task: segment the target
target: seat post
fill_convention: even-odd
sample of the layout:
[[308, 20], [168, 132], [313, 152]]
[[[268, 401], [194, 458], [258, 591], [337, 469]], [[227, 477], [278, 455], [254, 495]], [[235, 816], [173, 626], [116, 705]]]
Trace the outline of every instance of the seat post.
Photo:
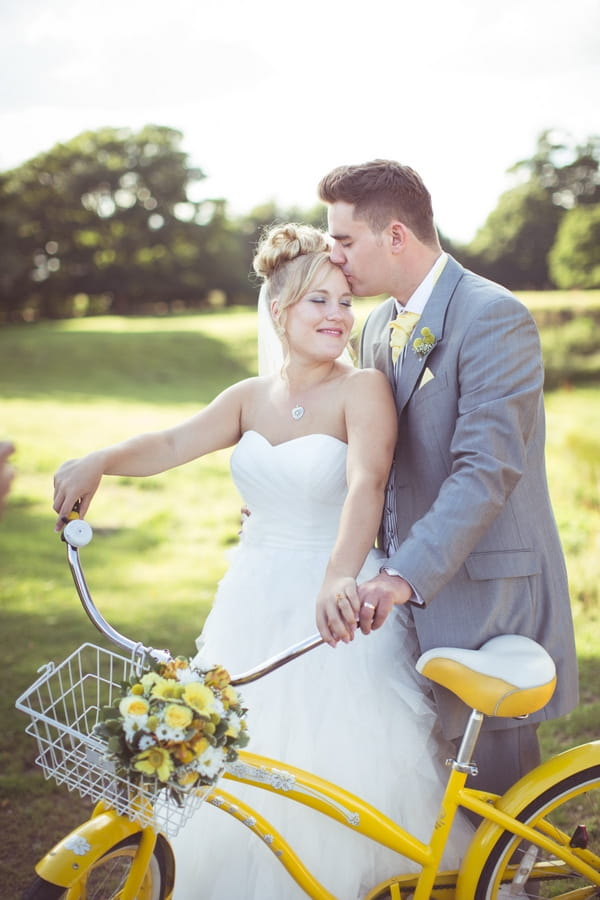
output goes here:
[[481, 729], [484, 719], [484, 714], [473, 708], [469, 717], [467, 724], [460, 746], [456, 760], [452, 764], [453, 768], [471, 775], [476, 775], [478, 771], [476, 763], [472, 761], [474, 751]]

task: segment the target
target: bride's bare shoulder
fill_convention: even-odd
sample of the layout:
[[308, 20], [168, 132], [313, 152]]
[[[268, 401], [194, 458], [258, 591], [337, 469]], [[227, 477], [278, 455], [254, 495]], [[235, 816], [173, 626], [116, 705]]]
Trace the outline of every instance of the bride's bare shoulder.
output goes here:
[[366, 385], [388, 384], [387, 376], [380, 370], [373, 368], [349, 368], [347, 376], [354, 384], [364, 383]]
[[249, 395], [268, 390], [272, 380], [272, 376], [252, 376], [236, 382], [227, 389], [243, 395]]
[[345, 394], [348, 404], [353, 407], [359, 407], [366, 404], [374, 409], [386, 410], [395, 406], [393, 391], [386, 375], [378, 369], [372, 368], [354, 369], [348, 376], [345, 382]]

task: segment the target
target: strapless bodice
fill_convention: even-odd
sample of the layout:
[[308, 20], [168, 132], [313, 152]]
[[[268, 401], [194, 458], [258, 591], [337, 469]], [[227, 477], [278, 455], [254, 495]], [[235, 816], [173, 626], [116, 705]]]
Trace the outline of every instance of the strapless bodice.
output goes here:
[[231, 471], [234, 482], [251, 513], [243, 528], [242, 542], [260, 543], [265, 546], [277, 546], [300, 549], [331, 548], [337, 533], [341, 509], [347, 493], [346, 476], [347, 445], [335, 437], [325, 434], [312, 434], [273, 445], [257, 431], [246, 431], [231, 456]]

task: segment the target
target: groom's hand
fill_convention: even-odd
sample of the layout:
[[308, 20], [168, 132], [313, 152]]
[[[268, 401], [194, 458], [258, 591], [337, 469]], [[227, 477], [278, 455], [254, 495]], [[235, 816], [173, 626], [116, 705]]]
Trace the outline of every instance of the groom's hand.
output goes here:
[[360, 602], [359, 623], [362, 633], [367, 634], [381, 627], [395, 605], [402, 605], [408, 602], [413, 595], [413, 590], [410, 584], [400, 576], [381, 573], [375, 577], [359, 585], [358, 592]]

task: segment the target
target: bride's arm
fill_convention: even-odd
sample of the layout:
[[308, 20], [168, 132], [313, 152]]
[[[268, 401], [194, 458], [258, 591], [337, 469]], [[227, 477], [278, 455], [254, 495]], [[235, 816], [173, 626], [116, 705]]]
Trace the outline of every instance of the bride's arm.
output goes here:
[[54, 477], [54, 496], [53, 507], [59, 517], [55, 530], [60, 530], [76, 501], [80, 500], [80, 515], [84, 517], [103, 475], [142, 476], [154, 475], [183, 464], [213, 451], [233, 445], [239, 440], [242, 404], [252, 386], [247, 379], [225, 390], [203, 410], [177, 425], [160, 432], [148, 432], [97, 450], [79, 459], [68, 460], [60, 466]]
[[317, 625], [323, 638], [333, 646], [341, 639], [347, 641], [353, 638], [360, 606], [355, 581], [369, 551], [373, 547], [380, 525], [387, 481], [395, 447], [397, 430], [397, 416], [392, 392], [386, 377], [377, 370], [360, 370], [353, 374], [348, 383], [345, 406], [348, 441], [347, 478], [348, 489], [341, 515], [338, 533], [329, 561], [323, 583], [317, 599]]

